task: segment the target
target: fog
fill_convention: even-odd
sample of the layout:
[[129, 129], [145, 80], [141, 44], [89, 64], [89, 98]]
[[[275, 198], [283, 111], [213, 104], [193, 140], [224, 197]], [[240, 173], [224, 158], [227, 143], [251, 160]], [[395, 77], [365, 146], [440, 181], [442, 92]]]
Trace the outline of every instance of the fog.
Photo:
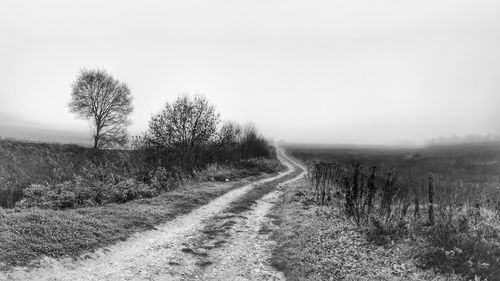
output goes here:
[[28, 124], [32, 127], [71, 132], [86, 132], [90, 126], [69, 113], [70, 86], [81, 68], [105, 68], [116, 78], [127, 83], [132, 90], [135, 108], [129, 133], [136, 134], [146, 129], [149, 118], [165, 104], [184, 92], [203, 93], [216, 105], [223, 118], [241, 122], [252, 121], [270, 138], [289, 142], [375, 144], [418, 143], [435, 136], [500, 133], [500, 1], [372, 1], [233, 1], [117, 1], [1, 1], [0, 6], [0, 114], [6, 124]]

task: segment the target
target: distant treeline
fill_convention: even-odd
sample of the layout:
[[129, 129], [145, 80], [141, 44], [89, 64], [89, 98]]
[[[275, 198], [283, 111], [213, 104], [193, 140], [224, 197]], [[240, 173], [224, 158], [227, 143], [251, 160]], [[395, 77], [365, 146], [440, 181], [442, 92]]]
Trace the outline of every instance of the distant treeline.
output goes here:
[[447, 137], [442, 136], [430, 139], [425, 141], [425, 144], [429, 146], [435, 145], [452, 144], [466, 144], [479, 143], [496, 142], [500, 142], [500, 135], [494, 135], [490, 134], [484, 135], [472, 134], [464, 136], [458, 136], [454, 135]]

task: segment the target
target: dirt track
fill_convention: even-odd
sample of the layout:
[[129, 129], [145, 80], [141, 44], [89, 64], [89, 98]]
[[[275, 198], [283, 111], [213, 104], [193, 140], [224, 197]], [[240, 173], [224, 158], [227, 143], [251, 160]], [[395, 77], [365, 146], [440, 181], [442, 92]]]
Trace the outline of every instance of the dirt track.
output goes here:
[[211, 264], [204, 266], [200, 266], [198, 257], [184, 250], [189, 240], [198, 235], [200, 231], [211, 218], [220, 213], [234, 201], [258, 184], [283, 178], [303, 168], [297, 163], [281, 153], [278, 158], [288, 167], [286, 171], [272, 177], [249, 184], [234, 190], [191, 212], [159, 226], [155, 230], [143, 232], [129, 239], [93, 253], [85, 255], [75, 261], [68, 259], [61, 260], [45, 259], [42, 267], [33, 269], [17, 268], [8, 273], [0, 273], [0, 280], [263, 280], [282, 280], [283, 276], [268, 265], [267, 261], [272, 245], [265, 235], [259, 235], [260, 226], [268, 219], [264, 216], [272, 206], [280, 191], [288, 183], [302, 177], [304, 172], [300, 173], [292, 179], [279, 183], [276, 190], [268, 194], [259, 200], [241, 217], [235, 221], [224, 246], [203, 254], [210, 255]]

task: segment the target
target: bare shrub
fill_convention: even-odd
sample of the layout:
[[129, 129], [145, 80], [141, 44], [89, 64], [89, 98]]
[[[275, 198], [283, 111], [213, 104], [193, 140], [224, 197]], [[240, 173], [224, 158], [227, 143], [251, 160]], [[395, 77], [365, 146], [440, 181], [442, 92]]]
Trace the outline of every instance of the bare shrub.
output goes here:
[[202, 170], [211, 163], [232, 163], [252, 158], [276, 158], [275, 150], [263, 136], [258, 131], [255, 125], [249, 123], [243, 126], [227, 120], [219, 129], [219, 116], [214, 106], [209, 103], [205, 96], [197, 95], [193, 96], [183, 95], [171, 104], [167, 103], [163, 110], [151, 118], [148, 130], [140, 137], [135, 138], [134, 147], [150, 165], [153, 169], [159, 166], [169, 169], [178, 167], [192, 174], [198, 170]]
[[198, 95], [191, 97], [187, 95], [182, 95], [176, 101], [171, 104], [167, 103], [161, 112], [151, 118], [149, 124], [149, 128], [143, 136], [141, 145], [168, 156], [173, 163], [178, 163], [183, 168], [191, 172], [200, 165], [203, 149], [215, 138], [219, 121], [219, 115], [216, 111], [214, 106], [210, 104], [204, 96]]
[[471, 280], [479, 277], [483, 280], [498, 280], [500, 277], [500, 231], [497, 226], [498, 222], [481, 216], [478, 211], [473, 208], [468, 207], [460, 211], [455, 208], [449, 208], [446, 210], [440, 210], [434, 224], [427, 228], [423, 228], [423, 233], [428, 239], [429, 245], [419, 245], [417, 249], [419, 253], [418, 257], [421, 264], [424, 268], [433, 268], [443, 272], [453, 272], [461, 274]]

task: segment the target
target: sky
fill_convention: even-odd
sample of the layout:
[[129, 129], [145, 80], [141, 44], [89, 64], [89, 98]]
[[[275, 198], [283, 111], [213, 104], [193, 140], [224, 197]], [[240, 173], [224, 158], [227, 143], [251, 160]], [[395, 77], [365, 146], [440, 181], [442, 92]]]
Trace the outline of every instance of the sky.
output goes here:
[[277, 141], [312, 143], [391, 144], [422, 141], [437, 136], [476, 134], [500, 134], [500, 1], [428, 0], [390, 0], [298, 1], [294, 0], [128, 1], [121, 0], [81, 1], [19, 1], [1, 0], [0, 6], [0, 114], [4, 123], [33, 125], [54, 130], [88, 133], [90, 129], [86, 121], [76, 119], [68, 110], [71, 86], [81, 68], [104, 68], [119, 80], [127, 83], [133, 93], [135, 110], [131, 117], [130, 134], [135, 135], [145, 130], [151, 116], [182, 93], [204, 93], [220, 112], [223, 120], [253, 121], [265, 136]]

